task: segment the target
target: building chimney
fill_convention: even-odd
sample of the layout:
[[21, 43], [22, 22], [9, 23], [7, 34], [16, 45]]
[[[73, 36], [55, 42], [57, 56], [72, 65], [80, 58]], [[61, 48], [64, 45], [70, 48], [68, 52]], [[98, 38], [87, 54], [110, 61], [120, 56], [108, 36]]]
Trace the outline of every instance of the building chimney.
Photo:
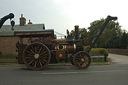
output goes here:
[[24, 26], [26, 24], [26, 20], [23, 16], [23, 14], [21, 14], [20, 22], [20, 26]]
[[28, 24], [32, 24], [33, 23], [29, 20]]

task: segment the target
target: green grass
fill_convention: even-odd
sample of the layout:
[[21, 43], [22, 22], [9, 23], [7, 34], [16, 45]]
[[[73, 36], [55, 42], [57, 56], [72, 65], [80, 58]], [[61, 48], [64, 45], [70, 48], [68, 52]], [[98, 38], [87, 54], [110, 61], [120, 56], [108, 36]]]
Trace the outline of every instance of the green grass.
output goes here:
[[13, 63], [17, 62], [17, 61], [15, 57], [17, 56], [10, 54], [6, 55], [1, 55], [0, 58], [0, 63]]
[[[17, 61], [15, 57], [17, 56], [13, 55], [9, 54], [11, 55], [4, 55], [0, 56], [0, 66], [20, 66], [24, 64], [18, 64], [18, 59]], [[68, 66], [73, 65], [69, 62], [67, 63], [59, 63], [51, 64], [47, 64], [50, 66]], [[91, 65], [108, 65], [110, 63], [108, 62], [92, 62]]]
[[13, 63], [1, 63], [0, 61], [0, 67], [7, 66], [23, 66], [23, 64]]
[[3, 63], [14, 63], [18, 61], [14, 58], [0, 58], [0, 62]]
[[91, 65], [109, 65], [111, 63], [109, 62], [92, 62]]
[[[19, 64], [16, 62], [6, 63], [8, 62], [4, 63], [6, 62], [0, 62], [0, 66], [23, 66], [25, 64]], [[51, 64], [47, 64], [50, 66], [69, 66], [73, 65], [69, 62], [70, 63], [59, 63]], [[109, 62], [92, 62], [91, 65], [109, 65]]]
[[[59, 63], [53, 64], [49, 64], [47, 65], [54, 66], [68, 66], [73, 65], [69, 62], [67, 63]], [[109, 65], [109, 62], [92, 62], [91, 65]]]
[[72, 65], [70, 62], [68, 63], [60, 63], [48, 64], [50, 66], [68, 66]]
[[0, 66], [15, 66], [19, 65], [15, 57], [17, 56], [10, 54], [7, 55], [0, 55]]

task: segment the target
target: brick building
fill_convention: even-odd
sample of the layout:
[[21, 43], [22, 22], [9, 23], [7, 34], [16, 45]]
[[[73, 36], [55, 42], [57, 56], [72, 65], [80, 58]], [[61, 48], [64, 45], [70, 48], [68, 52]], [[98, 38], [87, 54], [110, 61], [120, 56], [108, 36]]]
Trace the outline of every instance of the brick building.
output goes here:
[[24, 15], [21, 15], [20, 22], [20, 24], [19, 25], [15, 25], [14, 28], [14, 30], [13, 32], [11, 29], [11, 25], [3, 25], [1, 29], [0, 30], [0, 50], [2, 53], [3, 54], [12, 54], [17, 55], [16, 48], [16, 44], [19, 40], [19, 37], [14, 36], [14, 31], [22, 31], [29, 30], [43, 30], [44, 28], [44, 24], [32, 24], [32, 22], [30, 22], [30, 19], [28, 24], [26, 24], [26, 19], [22, 16]]

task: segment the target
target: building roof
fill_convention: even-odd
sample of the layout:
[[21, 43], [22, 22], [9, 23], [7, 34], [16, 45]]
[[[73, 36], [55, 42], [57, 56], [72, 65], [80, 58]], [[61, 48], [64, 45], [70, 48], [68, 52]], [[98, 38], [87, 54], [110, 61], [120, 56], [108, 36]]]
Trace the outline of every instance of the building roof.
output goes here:
[[44, 29], [43, 26], [44, 28], [44, 24], [28, 24], [23, 26], [15, 25], [13, 28], [15, 29], [13, 30], [10, 29], [12, 28], [11, 25], [3, 25], [0, 30], [0, 36], [14, 36], [14, 31], [32, 31], [30, 30], [36, 31], [40, 31]]

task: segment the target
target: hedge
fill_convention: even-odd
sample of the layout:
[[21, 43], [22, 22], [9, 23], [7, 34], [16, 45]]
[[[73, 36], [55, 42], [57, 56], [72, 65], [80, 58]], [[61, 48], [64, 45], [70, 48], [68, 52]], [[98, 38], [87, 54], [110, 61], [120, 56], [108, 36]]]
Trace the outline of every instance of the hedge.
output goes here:
[[[103, 55], [108, 56], [108, 52], [107, 49], [103, 48], [92, 48], [89, 54], [92, 56], [95, 55]], [[86, 50], [88, 47], [89, 46], [85, 46], [84, 49], [85, 52]]]

